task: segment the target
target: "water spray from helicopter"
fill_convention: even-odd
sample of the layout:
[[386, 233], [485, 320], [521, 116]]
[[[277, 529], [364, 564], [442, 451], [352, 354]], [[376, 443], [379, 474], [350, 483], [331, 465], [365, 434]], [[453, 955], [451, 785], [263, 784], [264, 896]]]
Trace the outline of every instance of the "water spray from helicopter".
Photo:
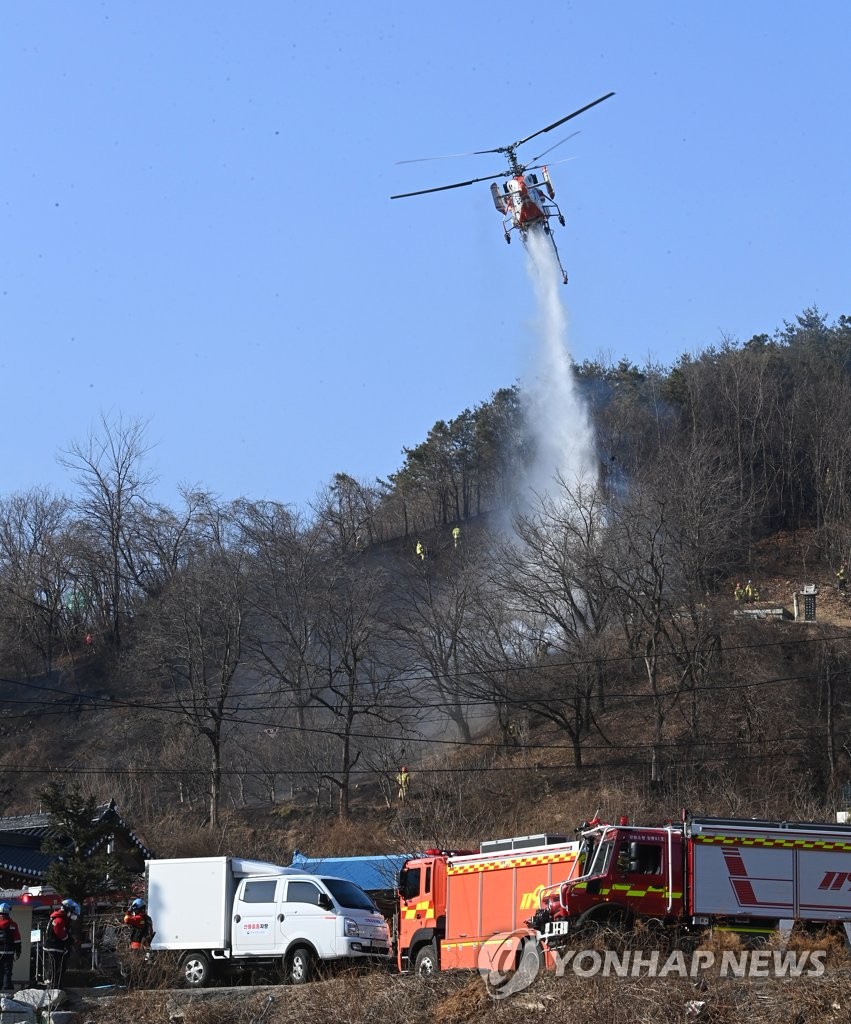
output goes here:
[[567, 314], [561, 298], [559, 267], [551, 246], [543, 231], [532, 231], [527, 235], [528, 271], [535, 291], [538, 319], [536, 326], [538, 335], [534, 363], [528, 378], [521, 386], [521, 400], [527, 425], [534, 443], [535, 457], [527, 472], [526, 501], [548, 494], [553, 498], [563, 483], [571, 491], [593, 483], [597, 472], [597, 456], [593, 430], [587, 408], [576, 388], [568, 345], [568, 327]]

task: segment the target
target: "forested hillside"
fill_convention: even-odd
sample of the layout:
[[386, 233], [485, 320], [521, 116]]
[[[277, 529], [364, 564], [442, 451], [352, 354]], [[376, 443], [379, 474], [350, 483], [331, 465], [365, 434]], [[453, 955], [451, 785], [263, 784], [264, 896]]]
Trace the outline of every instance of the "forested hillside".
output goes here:
[[[599, 439], [598, 480], [557, 482], [548, 495], [523, 495], [518, 484], [535, 451], [517, 387], [435, 426], [386, 481], [364, 482], [338, 473], [308, 512], [270, 501], [226, 500], [188, 490], [174, 509], [152, 502], [150, 451], [143, 424], [112, 419], [62, 453], [75, 485], [66, 496], [36, 488], [0, 500], [0, 660], [3, 678], [2, 810], [29, 810], [52, 771], [118, 803], [129, 818], [157, 828], [168, 853], [192, 830], [266, 815], [283, 825], [326, 817], [367, 824], [375, 842], [458, 841], [487, 833], [564, 827], [601, 805], [642, 813], [672, 813], [684, 801], [707, 812], [806, 816], [831, 812], [851, 774], [849, 611], [836, 588], [836, 572], [851, 552], [851, 320], [807, 311], [775, 333], [682, 357], [674, 367], [582, 364], [575, 371]], [[753, 578], [763, 600], [749, 608], [791, 608], [793, 592], [816, 583], [820, 610], [816, 623], [738, 615], [732, 589], [738, 576]], [[400, 807], [393, 778], [402, 762], [413, 772], [410, 798]]]

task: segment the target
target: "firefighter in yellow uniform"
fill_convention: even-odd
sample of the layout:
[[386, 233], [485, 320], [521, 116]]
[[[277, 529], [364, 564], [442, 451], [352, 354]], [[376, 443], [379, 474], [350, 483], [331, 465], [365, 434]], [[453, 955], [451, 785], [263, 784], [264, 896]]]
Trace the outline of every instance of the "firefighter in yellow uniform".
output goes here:
[[409, 774], [405, 765], [400, 767], [399, 772], [396, 777], [396, 782], [398, 786], [398, 794], [397, 794], [399, 802], [404, 803], [406, 799], [409, 785]]

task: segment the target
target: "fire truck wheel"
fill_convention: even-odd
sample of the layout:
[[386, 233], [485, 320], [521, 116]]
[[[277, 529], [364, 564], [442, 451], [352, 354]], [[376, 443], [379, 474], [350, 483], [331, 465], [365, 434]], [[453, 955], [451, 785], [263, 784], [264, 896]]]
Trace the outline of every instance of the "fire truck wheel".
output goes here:
[[518, 963], [518, 970], [526, 972], [530, 974], [534, 977], [544, 967], [544, 954], [538, 942], [534, 941], [525, 941], [521, 946]]
[[433, 942], [419, 949], [415, 957], [414, 970], [415, 974], [420, 977], [431, 977], [439, 971], [437, 952]]
[[289, 954], [286, 974], [289, 982], [294, 985], [305, 984], [313, 980], [315, 973], [315, 959], [310, 950], [305, 947], [298, 947]]

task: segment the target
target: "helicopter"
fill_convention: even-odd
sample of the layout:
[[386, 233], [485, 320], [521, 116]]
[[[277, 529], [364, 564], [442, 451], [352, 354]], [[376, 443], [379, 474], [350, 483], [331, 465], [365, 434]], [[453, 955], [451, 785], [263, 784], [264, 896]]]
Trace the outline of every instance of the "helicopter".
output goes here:
[[[508, 170], [459, 182], [391, 196], [393, 200], [459, 188], [485, 181], [491, 181], [490, 190], [495, 207], [503, 215], [503, 232], [506, 243], [511, 243], [511, 232], [516, 230], [525, 245], [531, 232], [541, 232], [549, 237], [565, 284], [569, 280], [561, 261], [549, 222], [554, 216], [563, 227], [566, 220], [555, 200], [555, 191], [547, 165], [537, 163], [541, 158], [579, 133], [573, 133], [523, 164], [518, 159], [517, 150], [520, 146], [556, 128], [614, 95], [611, 91], [605, 95], [545, 127], [513, 143], [503, 146], [454, 156], [501, 154], [508, 158]], [[501, 187], [497, 182], [500, 178], [506, 178]], [[421, 162], [417, 160], [406, 160], [399, 163]], [[534, 171], [540, 171], [540, 177]]]

